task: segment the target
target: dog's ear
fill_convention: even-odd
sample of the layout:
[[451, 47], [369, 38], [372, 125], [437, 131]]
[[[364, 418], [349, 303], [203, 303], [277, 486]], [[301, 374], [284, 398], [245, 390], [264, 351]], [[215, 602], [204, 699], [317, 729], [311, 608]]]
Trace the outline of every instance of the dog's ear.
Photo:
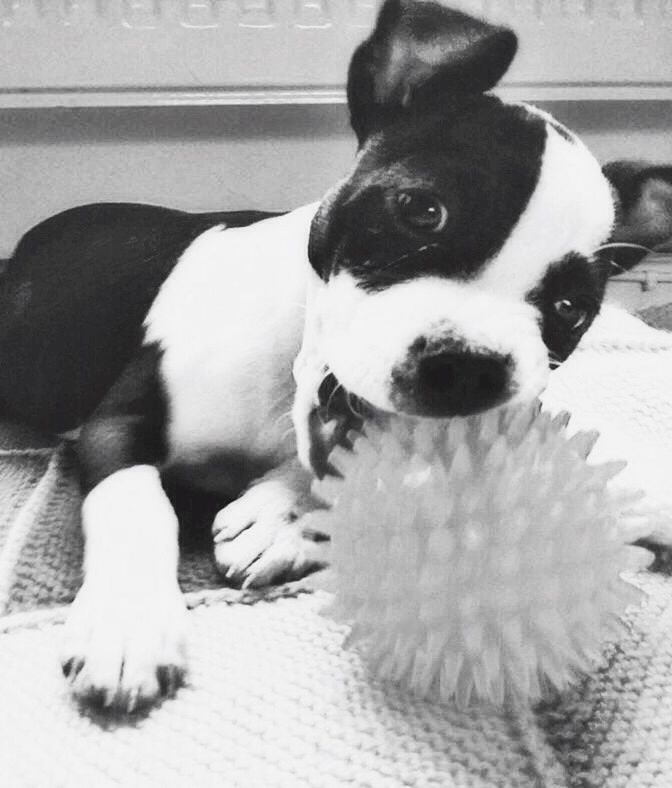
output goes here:
[[352, 126], [361, 144], [372, 131], [379, 128], [400, 112], [419, 102], [439, 95], [479, 93], [491, 89], [506, 72], [516, 52], [518, 39], [510, 29], [495, 26], [434, 2], [415, 0], [385, 0], [372, 33], [355, 51], [349, 69], [347, 92]]
[[672, 251], [672, 166], [653, 165], [635, 161], [615, 161], [604, 166], [603, 171], [614, 189], [617, 207], [615, 228], [606, 250], [614, 264], [614, 274], [630, 269], [644, 258], [649, 251]]

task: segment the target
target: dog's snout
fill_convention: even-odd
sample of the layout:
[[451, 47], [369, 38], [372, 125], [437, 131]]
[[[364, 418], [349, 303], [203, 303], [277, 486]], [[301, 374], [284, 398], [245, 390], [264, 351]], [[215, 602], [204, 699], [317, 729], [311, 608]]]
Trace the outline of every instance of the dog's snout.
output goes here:
[[413, 352], [408, 363], [394, 375], [396, 403], [400, 410], [417, 415], [436, 417], [467, 415], [485, 410], [502, 402], [510, 395], [510, 388], [512, 361], [509, 356], [483, 351], [476, 351], [448, 346], [429, 353], [424, 349], [413, 359]]

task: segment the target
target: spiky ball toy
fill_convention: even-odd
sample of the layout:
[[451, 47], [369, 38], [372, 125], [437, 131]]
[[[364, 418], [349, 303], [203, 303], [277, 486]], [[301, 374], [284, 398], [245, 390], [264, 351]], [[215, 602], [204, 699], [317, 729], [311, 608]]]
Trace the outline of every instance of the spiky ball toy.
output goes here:
[[331, 614], [352, 625], [349, 641], [362, 650], [377, 676], [400, 683], [420, 695], [466, 706], [475, 701], [496, 703], [536, 701], [550, 689], [563, 689], [585, 671], [600, 654], [604, 636], [618, 629], [620, 615], [639, 593], [621, 577], [623, 570], [643, 561], [626, 544], [640, 515], [635, 494], [612, 490], [608, 484], [625, 463], [589, 464], [587, 460], [598, 434], [566, 435], [567, 414], [552, 418], [537, 406], [439, 422], [391, 417], [386, 427], [370, 424], [354, 442], [353, 451], [335, 448], [330, 459], [343, 478], [328, 477], [317, 484], [316, 491], [332, 508], [316, 514], [316, 527], [330, 533], [336, 582]]

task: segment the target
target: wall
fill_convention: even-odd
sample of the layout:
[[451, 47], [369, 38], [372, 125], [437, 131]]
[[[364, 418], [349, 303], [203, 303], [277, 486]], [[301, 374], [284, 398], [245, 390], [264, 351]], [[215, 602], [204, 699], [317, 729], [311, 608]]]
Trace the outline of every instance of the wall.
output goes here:
[[[0, 192], [2, 199], [0, 230], [0, 256], [8, 255], [23, 231], [40, 219], [72, 205], [101, 200], [146, 201], [192, 210], [247, 208], [287, 209], [317, 198], [348, 169], [355, 149], [344, 104], [323, 105], [4, 109], [0, 111]], [[543, 106], [581, 135], [601, 160], [626, 157], [672, 162], [672, 101], [577, 101], [547, 103]]]

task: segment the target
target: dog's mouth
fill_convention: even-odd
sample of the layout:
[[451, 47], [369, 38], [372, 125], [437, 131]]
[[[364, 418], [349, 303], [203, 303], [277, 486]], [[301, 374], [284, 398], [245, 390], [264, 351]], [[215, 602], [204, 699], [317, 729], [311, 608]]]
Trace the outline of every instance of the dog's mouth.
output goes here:
[[336, 472], [329, 462], [329, 456], [334, 447], [339, 445], [351, 448], [353, 435], [361, 431], [366, 421], [371, 420], [379, 421], [384, 415], [364, 399], [347, 391], [332, 373], [328, 373], [321, 382], [317, 394], [318, 405], [310, 412], [309, 419], [310, 449], [310, 464], [319, 478]]

